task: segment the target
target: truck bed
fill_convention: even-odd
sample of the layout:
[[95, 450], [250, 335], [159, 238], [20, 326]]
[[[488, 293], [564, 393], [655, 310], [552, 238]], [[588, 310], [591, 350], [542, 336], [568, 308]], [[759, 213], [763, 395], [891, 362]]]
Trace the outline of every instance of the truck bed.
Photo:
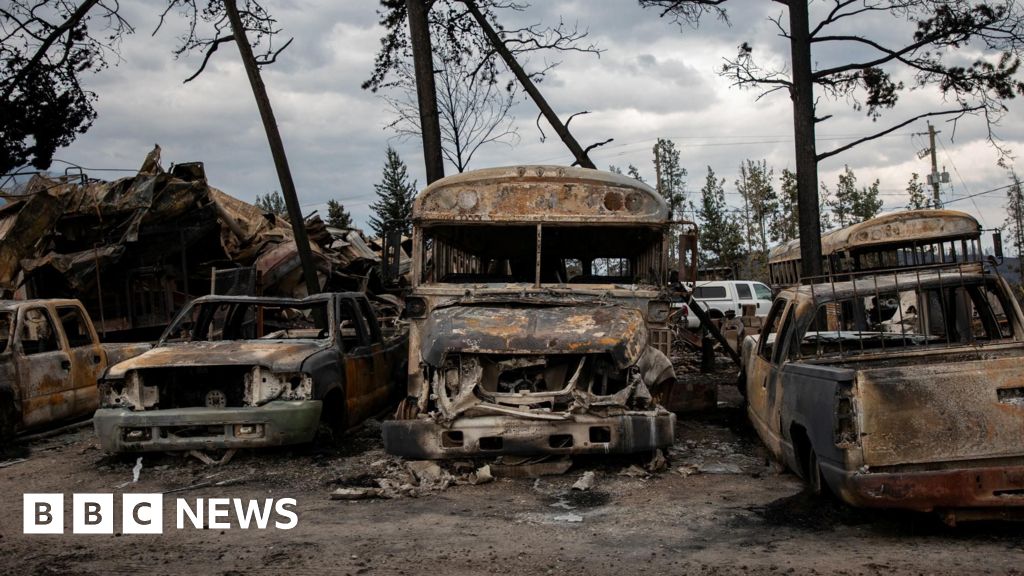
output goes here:
[[915, 465], [1024, 457], [1024, 343], [1012, 343], [981, 348], [959, 347], [921, 352], [890, 354], [873, 358], [849, 358], [840, 363], [829, 363], [829, 367], [855, 370], [854, 398], [864, 463], [870, 467], [911, 467]]

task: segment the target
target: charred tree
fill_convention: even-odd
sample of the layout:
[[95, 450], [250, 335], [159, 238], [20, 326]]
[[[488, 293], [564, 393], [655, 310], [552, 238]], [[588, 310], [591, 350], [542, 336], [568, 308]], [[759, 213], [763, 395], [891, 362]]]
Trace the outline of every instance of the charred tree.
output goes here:
[[233, 32], [233, 36], [239, 50], [260, 114], [266, 133], [284, 198], [299, 257], [308, 294], [319, 294], [320, 288], [299, 202], [287, 159], [283, 143], [258, 65], [245, 31], [235, 0], [223, 0]]

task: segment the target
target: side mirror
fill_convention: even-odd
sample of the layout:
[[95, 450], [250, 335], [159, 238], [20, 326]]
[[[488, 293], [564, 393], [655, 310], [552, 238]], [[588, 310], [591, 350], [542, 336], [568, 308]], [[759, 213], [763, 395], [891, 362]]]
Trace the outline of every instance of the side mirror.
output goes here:
[[993, 232], [993, 240], [994, 252], [995, 256], [1000, 263], [1004, 260], [1003, 252], [1003, 248], [1001, 235], [1001, 231], [997, 230]]

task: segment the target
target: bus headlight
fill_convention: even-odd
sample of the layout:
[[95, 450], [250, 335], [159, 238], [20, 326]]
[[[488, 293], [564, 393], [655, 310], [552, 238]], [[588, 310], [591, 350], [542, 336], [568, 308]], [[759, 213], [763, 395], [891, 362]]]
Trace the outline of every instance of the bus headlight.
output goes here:
[[412, 318], [417, 319], [425, 317], [427, 312], [427, 305], [425, 299], [413, 296], [405, 298], [405, 316], [408, 318]]

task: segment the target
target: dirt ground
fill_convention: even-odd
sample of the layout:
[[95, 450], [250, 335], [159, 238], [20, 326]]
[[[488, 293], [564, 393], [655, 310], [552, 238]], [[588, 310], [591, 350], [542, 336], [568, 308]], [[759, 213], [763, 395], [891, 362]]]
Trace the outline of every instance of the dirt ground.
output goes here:
[[[27, 459], [0, 470], [0, 574], [33, 575], [79, 574], [294, 574], [613, 574], [1024, 574], [1024, 524], [977, 524], [948, 528], [930, 515], [855, 510], [804, 494], [799, 479], [770, 467], [739, 406], [734, 388], [722, 386], [718, 412], [680, 420], [667, 471], [634, 477], [649, 458], [577, 458], [566, 474], [535, 479], [501, 478], [483, 485], [459, 485], [413, 497], [348, 501], [331, 500], [328, 495], [339, 486], [366, 486], [388, 458], [382, 451], [378, 426], [372, 423], [344, 440], [285, 450], [240, 452], [225, 466], [208, 466], [192, 458], [146, 454], [137, 484], [131, 483], [135, 459], [106, 457], [98, 448], [90, 427], [31, 443], [13, 455]], [[163, 535], [71, 535], [68, 509], [65, 535], [22, 535], [22, 493], [61, 492], [69, 509], [72, 492], [114, 493], [159, 492], [218, 482], [224, 483], [166, 495]], [[174, 497], [296, 498], [299, 525], [293, 530], [174, 529]], [[595, 472], [596, 485], [587, 493], [569, 489], [587, 471]]]

